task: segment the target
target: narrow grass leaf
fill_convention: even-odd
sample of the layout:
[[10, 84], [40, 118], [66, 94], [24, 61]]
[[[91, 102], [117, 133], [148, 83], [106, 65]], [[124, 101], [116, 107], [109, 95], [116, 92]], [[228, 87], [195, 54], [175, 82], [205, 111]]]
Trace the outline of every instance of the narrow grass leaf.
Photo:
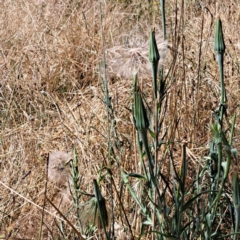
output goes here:
[[240, 216], [240, 187], [239, 180], [238, 176], [236, 172], [234, 172], [233, 175], [233, 202], [235, 213], [235, 226], [234, 230], [235, 234], [234, 236], [234, 240], [237, 240], [238, 238], [238, 233], [237, 233], [239, 228]]

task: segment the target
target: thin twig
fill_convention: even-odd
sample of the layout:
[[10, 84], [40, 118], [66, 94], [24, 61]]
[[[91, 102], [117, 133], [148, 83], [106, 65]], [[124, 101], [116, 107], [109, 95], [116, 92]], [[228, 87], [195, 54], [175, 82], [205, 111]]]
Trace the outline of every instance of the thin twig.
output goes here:
[[[6, 188], [8, 189], [13, 193], [22, 198], [29, 203], [30, 203], [35, 206], [39, 209], [43, 210], [42, 209], [42, 206], [37, 205], [37, 204], [30, 200], [25, 197], [19, 193], [8, 186], [2, 182], [0, 180], [0, 184], [1, 184]], [[58, 219], [62, 221], [66, 221], [65, 220], [61, 218], [56, 215], [45, 209], [44, 208], [44, 212], [45, 212]]]
[[72, 228], [74, 231], [78, 236], [81, 240], [85, 240], [82, 236], [81, 234], [72, 224], [61, 212], [53, 203], [46, 195], [46, 198], [48, 201], [53, 207], [61, 216]]
[[45, 183], [44, 196], [44, 200], [42, 210], [42, 214], [40, 226], [39, 237], [38, 239], [41, 240], [42, 238], [42, 228], [43, 226], [44, 212], [46, 204], [46, 199], [47, 189], [48, 177], [48, 173], [49, 157], [49, 153], [48, 153], [46, 158], [46, 162], [45, 175], [46, 176]]

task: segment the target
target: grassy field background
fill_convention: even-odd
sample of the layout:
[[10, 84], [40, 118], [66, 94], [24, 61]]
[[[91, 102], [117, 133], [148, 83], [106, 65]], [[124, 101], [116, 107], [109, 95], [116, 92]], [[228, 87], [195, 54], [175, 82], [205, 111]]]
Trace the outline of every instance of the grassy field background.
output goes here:
[[[220, 92], [219, 72], [213, 48], [213, 41], [215, 17], [219, 15], [222, 21], [226, 49], [224, 65], [224, 74], [228, 100], [227, 111], [230, 119], [236, 112], [236, 122], [233, 141], [234, 148], [239, 149], [239, 102], [240, 6], [238, 1], [182, 0], [166, 0], [166, 40], [163, 40], [160, 4], [145, 0], [102, 1], [100, 13], [99, 1], [59, 0], [1, 0], [0, 5], [0, 180], [1, 185], [0, 208], [0, 238], [7, 239], [38, 239], [42, 230], [42, 239], [77, 239], [73, 230], [46, 199], [46, 195], [73, 225], [78, 226], [72, 194], [69, 190], [69, 165], [50, 165], [46, 167], [46, 157], [49, 152], [54, 160], [54, 151], [73, 152], [73, 146], [77, 150], [81, 192], [93, 194], [93, 179], [101, 179], [100, 188], [110, 207], [110, 180], [105, 176], [106, 168], [111, 169], [116, 187], [113, 191], [115, 222], [115, 235], [117, 239], [130, 239], [131, 237], [125, 221], [122, 217], [118, 201], [121, 179], [120, 168], [127, 172], [141, 172], [131, 111], [133, 102], [133, 74], [138, 72], [138, 78], [146, 98], [151, 108], [151, 71], [148, 65], [149, 38], [151, 27], [155, 27], [160, 56], [160, 62], [166, 75], [167, 91], [166, 112], [162, 129], [169, 129], [164, 140], [171, 151], [177, 170], [180, 166], [182, 144], [187, 143], [188, 174], [187, 182], [191, 183], [199, 170], [207, 164], [205, 158], [209, 153], [209, 143], [212, 137], [210, 126], [214, 118], [213, 113], [218, 107]], [[112, 107], [111, 136], [113, 154], [108, 158], [108, 121], [104, 99], [103, 84], [104, 70], [102, 66], [103, 50], [106, 54], [106, 71]], [[129, 193], [124, 191], [123, 199], [124, 207], [135, 237], [139, 236], [142, 219]], [[163, 144], [158, 155], [162, 172], [170, 182], [170, 160], [166, 152], [167, 147]], [[101, 231], [86, 230], [88, 222], [94, 216], [82, 210], [81, 219], [84, 230], [80, 232], [90, 239], [91, 231], [94, 239], [105, 239], [101, 235]], [[231, 172], [239, 167], [236, 159], [229, 174], [229, 195], [231, 196]], [[79, 200], [80, 209], [90, 198], [83, 194]], [[150, 239], [151, 234], [147, 234], [142, 239]], [[103, 31], [101, 31], [101, 21], [102, 16]], [[140, 187], [135, 190], [141, 194]], [[43, 205], [46, 211], [43, 216]], [[47, 191], [46, 184], [48, 174]]]

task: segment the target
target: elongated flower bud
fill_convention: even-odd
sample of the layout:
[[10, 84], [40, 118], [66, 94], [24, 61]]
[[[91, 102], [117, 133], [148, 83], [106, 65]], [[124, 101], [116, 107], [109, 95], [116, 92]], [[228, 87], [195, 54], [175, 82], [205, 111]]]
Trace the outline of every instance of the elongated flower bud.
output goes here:
[[224, 53], [225, 49], [224, 36], [223, 38], [222, 24], [221, 20], [218, 16], [215, 23], [214, 43], [214, 51], [217, 53]]
[[137, 89], [137, 76], [135, 76], [134, 91], [134, 120], [135, 128], [138, 130], [144, 130], [148, 129], [149, 125], [149, 121], [148, 119], [146, 110], [142, 100], [142, 97], [139, 89]]
[[155, 31], [153, 30], [151, 30], [150, 37], [149, 55], [149, 61], [152, 63], [158, 63], [158, 62], [160, 59], [159, 51], [158, 50], [156, 41], [155, 36]]
[[[215, 23], [214, 43], [214, 50], [216, 53], [216, 59], [218, 63], [220, 76], [221, 97], [220, 100], [221, 104], [226, 104], [227, 100], [225, 87], [224, 78], [224, 73], [223, 64], [224, 58], [225, 46], [222, 28], [222, 23], [219, 16], [218, 16]], [[221, 113], [220, 118], [220, 123], [221, 125], [223, 115]]]
[[152, 68], [152, 77], [153, 89], [154, 97], [156, 100], [157, 96], [157, 79], [158, 63], [160, 59], [159, 51], [158, 50], [156, 41], [155, 36], [155, 31], [151, 29], [150, 38], [149, 55], [149, 60], [151, 64]]

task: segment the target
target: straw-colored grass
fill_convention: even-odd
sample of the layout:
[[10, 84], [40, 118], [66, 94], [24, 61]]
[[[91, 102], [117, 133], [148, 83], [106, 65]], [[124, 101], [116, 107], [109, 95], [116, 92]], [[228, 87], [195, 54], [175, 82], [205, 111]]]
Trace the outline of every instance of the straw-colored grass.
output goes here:
[[[116, 141], [113, 149], [116, 157], [108, 162], [107, 135], [107, 120], [102, 89], [102, 44], [99, 7], [98, 1], [56, 0], [1, 0], [0, 5], [0, 179], [1, 186], [0, 209], [0, 238], [38, 239], [44, 200], [46, 173], [46, 163], [43, 153], [62, 151], [73, 152], [73, 145], [77, 148], [82, 191], [93, 195], [93, 180], [101, 176], [99, 170], [104, 166], [111, 167], [116, 188], [113, 192], [117, 239], [128, 239], [129, 233], [125, 233], [126, 219], [120, 216], [121, 207], [118, 199], [121, 177], [120, 167], [127, 172], [140, 172], [131, 111], [133, 100], [132, 89], [133, 81], [132, 74], [139, 69], [139, 79], [147, 100], [151, 99], [151, 71], [148, 65], [148, 41], [151, 27], [156, 27], [156, 35], [160, 50], [160, 55], [165, 71], [170, 70], [171, 79], [168, 79], [168, 104], [163, 129], [169, 128], [167, 139], [175, 143], [170, 145], [177, 168], [181, 167], [181, 142], [187, 142], [187, 153], [189, 164], [189, 182], [194, 179], [197, 167], [204, 165], [204, 156], [208, 155], [208, 146], [211, 136], [210, 125], [213, 120], [212, 111], [217, 109], [220, 96], [219, 75], [213, 47], [214, 18], [218, 12], [222, 20], [226, 46], [224, 71], [228, 100], [228, 113], [230, 117], [237, 113], [234, 147], [239, 148], [239, 103], [240, 7], [237, 1], [225, 1], [225, 3], [213, 1], [166, 1], [167, 41], [162, 41], [160, 11], [155, 9], [148, 0], [116, 1], [102, 1], [103, 21], [109, 90], [114, 110], [115, 128], [118, 136], [111, 135], [112, 141]], [[49, 167], [47, 196], [76, 227], [77, 222], [73, 201], [71, 202], [70, 184], [60, 182], [68, 180], [67, 173], [56, 177], [51, 172], [52, 161]], [[43, 239], [73, 239], [74, 231], [62, 218], [46, 200], [43, 224]], [[140, 225], [137, 212], [129, 194], [125, 190], [123, 204], [134, 234], [138, 237]], [[109, 181], [101, 182], [101, 191], [110, 206], [110, 194]], [[165, 176], [169, 174], [169, 159], [160, 154], [159, 156]], [[85, 203], [90, 198], [84, 195], [80, 200], [80, 205]], [[102, 239], [98, 232], [94, 234], [95, 239]]]

